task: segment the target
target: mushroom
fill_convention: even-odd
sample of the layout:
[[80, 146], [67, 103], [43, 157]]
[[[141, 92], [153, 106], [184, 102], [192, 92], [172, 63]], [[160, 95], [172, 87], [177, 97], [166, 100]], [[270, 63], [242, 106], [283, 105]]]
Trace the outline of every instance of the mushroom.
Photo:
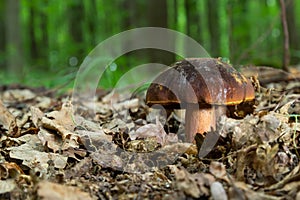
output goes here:
[[150, 85], [147, 91], [146, 98], [146, 105], [151, 106], [158, 104], [167, 109], [186, 109], [185, 118], [185, 134], [188, 142], [193, 142], [194, 138], [197, 133], [203, 134], [216, 129], [217, 123], [217, 119], [222, 115], [226, 115], [226, 106], [232, 106], [247, 102], [253, 101], [255, 97], [254, 89], [249, 79], [246, 78], [238, 72], [229, 64], [224, 62], [220, 59], [208, 58], [189, 58], [175, 63], [168, 69], [160, 74]]

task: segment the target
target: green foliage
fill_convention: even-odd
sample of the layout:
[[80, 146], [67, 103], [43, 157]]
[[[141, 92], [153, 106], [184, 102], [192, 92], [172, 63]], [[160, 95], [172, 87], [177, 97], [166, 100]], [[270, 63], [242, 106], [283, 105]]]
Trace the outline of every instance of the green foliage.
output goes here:
[[[134, 70], [135, 67], [139, 67], [142, 63], [147, 63], [146, 60], [141, 59], [137, 61], [136, 57], [130, 56], [121, 56], [108, 66], [104, 72], [104, 73], [99, 81], [99, 86], [103, 88], [114, 88], [117, 86], [118, 88], [123, 87], [129, 86], [135, 84], [140, 81], [142, 81], [144, 77], [143, 76], [142, 74], [131, 74], [130, 71], [132, 69]], [[129, 74], [133, 76], [130, 77], [126, 76], [126, 80], [122, 79], [122, 78], [125, 74]], [[122, 86], [116, 84], [120, 84], [121, 78], [122, 80]]]
[[[209, 0], [176, 0], [166, 0], [167, 8], [158, 8], [149, 15], [147, 7], [156, 1], [129, 1], [125, 0], [111, 1], [100, 0], [80, 1], [69, 1], [53, 0], [49, 1], [29, 0], [20, 0], [20, 22], [22, 29], [21, 35], [25, 62], [22, 67], [25, 74], [22, 79], [22, 84], [37, 85], [44, 85], [51, 87], [68, 82], [75, 78], [77, 70], [84, 59], [97, 44], [115, 34], [136, 27], [148, 26], [153, 15], [163, 16], [162, 13], [168, 13], [166, 20], [169, 28], [185, 33], [197, 41], [214, 57], [228, 57], [232, 64], [268, 64], [274, 66], [281, 66], [283, 50], [280, 14], [280, 7], [277, 0], [214, 0], [212, 4], [208, 4]], [[114, 86], [122, 76], [126, 72], [143, 61], [147, 61], [152, 55], [140, 54], [144, 56], [134, 59], [129, 56], [123, 56], [115, 61], [105, 72], [99, 84], [104, 87], [109, 88]], [[7, 75], [7, 70], [2, 69], [0, 74], [2, 84], [16, 82], [20, 79], [14, 79], [14, 74]], [[0, 43], [0, 67], [5, 68], [5, 44]], [[300, 58], [300, 48], [291, 49], [293, 57]], [[293, 8], [296, 15], [300, 10], [300, 5], [299, 1], [294, 1], [295, 6]], [[216, 10], [217, 18], [213, 20], [208, 14]], [[296, 29], [300, 27], [300, 21], [296, 19], [295, 24]], [[175, 47], [182, 48], [182, 44], [179, 40]], [[5, 10], [5, 3], [0, 3], [1, 10]], [[1, 22], [5, 20], [4, 13], [0, 18]], [[210, 26], [211, 21], [217, 23]], [[299, 34], [294, 31], [292, 34]]]

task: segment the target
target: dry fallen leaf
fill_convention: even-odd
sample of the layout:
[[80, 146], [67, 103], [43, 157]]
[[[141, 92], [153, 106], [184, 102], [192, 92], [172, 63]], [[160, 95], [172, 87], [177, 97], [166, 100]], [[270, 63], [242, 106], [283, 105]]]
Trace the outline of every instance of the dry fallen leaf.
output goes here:
[[64, 145], [62, 148], [62, 149], [66, 149], [70, 147], [73, 148], [78, 148], [79, 146], [79, 136], [74, 132], [73, 132], [66, 128], [65, 127], [64, 125], [60, 123], [56, 123], [56, 121], [48, 118], [47, 117], [43, 117], [41, 121], [42, 125], [45, 129], [52, 130], [54, 131], [54, 134], [57, 133], [60, 135], [61, 135], [63, 142], [64, 140]]
[[157, 120], [156, 119], [156, 124], [147, 124], [143, 126], [142, 126], [135, 131], [130, 132], [129, 135], [131, 140], [134, 140], [138, 138], [143, 139], [141, 138], [155, 137], [157, 141], [157, 143], [162, 144], [160, 145], [165, 146], [166, 144], [178, 142], [178, 138], [176, 134], [171, 133], [167, 134], [166, 133], [162, 124]]
[[207, 196], [209, 196], [209, 186], [215, 181], [214, 177], [209, 174], [201, 173], [191, 174], [183, 168], [178, 168], [178, 167], [174, 165], [170, 165], [167, 167], [169, 167], [172, 173], [174, 173], [176, 181], [175, 183], [178, 189], [184, 192], [187, 196], [192, 196], [190, 197], [197, 198]]
[[22, 160], [22, 164], [29, 167], [30, 168], [34, 168], [37, 166], [39, 166], [46, 171], [49, 165], [48, 161], [53, 161], [55, 167], [61, 169], [65, 167], [67, 163], [67, 157], [64, 156], [59, 154], [52, 153], [42, 152], [43, 146], [41, 142], [36, 135], [25, 135], [18, 138], [18, 139], [24, 142], [26, 142], [25, 143], [19, 146], [11, 147], [8, 148], [10, 157], [15, 159]]
[[63, 145], [63, 142], [59, 136], [50, 132], [43, 128], [40, 128], [40, 129], [37, 135], [40, 140], [44, 146], [48, 147], [49, 149], [53, 150], [54, 153], [61, 151], [59, 150], [64, 150], [66, 149], [62, 149]]
[[[1, 110], [14, 116], [3, 119], [11, 122], [15, 118], [22, 137], [11, 137], [2, 121], [0, 143], [1, 152], [0, 157], [0, 199], [7, 197], [14, 199], [51, 198], [56, 195], [67, 200], [69, 191], [81, 197], [80, 191], [85, 191], [97, 199], [181, 199], [194, 198], [213, 199], [258, 199], [299, 199], [299, 162], [300, 130], [299, 81], [266, 84], [261, 84], [260, 89], [256, 94], [255, 112], [241, 119], [233, 119], [223, 116], [219, 122], [221, 135], [215, 148], [222, 148], [219, 160], [209, 156], [199, 160], [196, 145], [177, 142], [184, 139], [184, 121], [176, 111], [167, 116], [166, 110], [154, 112], [144, 104], [144, 96], [132, 96], [116, 92], [103, 96], [95, 96], [94, 102], [81, 102], [73, 116], [72, 105], [68, 103], [70, 97], [54, 98], [46, 90], [35, 94], [34, 89], [9, 91], [4, 86], [0, 92], [1, 100], [5, 103]], [[46, 190], [36, 186], [43, 180], [45, 185]], [[72, 187], [57, 184], [53, 187], [50, 182], [63, 183]]]
[[216, 181], [214, 182], [210, 185], [211, 195], [212, 193], [212, 198], [215, 200], [227, 200], [228, 198], [223, 186], [220, 182]]
[[3, 93], [2, 97], [4, 101], [15, 102], [20, 102], [33, 99], [36, 97], [36, 94], [31, 91], [32, 90], [26, 89], [10, 89], [12, 90], [8, 90]]
[[182, 190], [185, 194], [194, 198], [198, 198], [203, 195], [200, 190], [197, 182], [194, 178], [193, 175], [186, 171], [184, 168], [180, 169], [174, 166], [169, 166], [175, 175], [176, 180], [176, 184], [179, 190]]
[[209, 167], [209, 169], [210, 173], [214, 175], [216, 178], [224, 180], [228, 182], [229, 182], [227, 175], [226, 169], [224, 165], [225, 164], [221, 164], [223, 163], [212, 161]]
[[20, 134], [20, 130], [18, 126], [17, 125], [16, 119], [8, 110], [4, 105], [0, 99], [0, 125], [4, 125], [2, 126], [7, 130], [9, 134], [15, 137], [18, 137]]
[[69, 131], [73, 131], [76, 125], [74, 122], [73, 117], [73, 107], [71, 103], [72, 102], [67, 102], [63, 103], [61, 110], [57, 111], [53, 111], [49, 113], [45, 114], [48, 119], [52, 119], [53, 123], [57, 125], [58, 126], [63, 126], [64, 128], [65, 129]]
[[6, 180], [0, 180], [0, 194], [5, 194], [5, 193], [13, 191], [16, 187], [16, 184], [14, 179], [8, 179]]
[[39, 197], [45, 200], [81, 200], [83, 199], [88, 200], [92, 200], [91, 196], [86, 192], [81, 191], [81, 190], [76, 187], [68, 186], [55, 183], [52, 183], [47, 181], [43, 181], [38, 184], [38, 191], [37, 189], [38, 195]]
[[105, 134], [103, 130], [95, 131], [80, 130], [76, 130], [76, 133], [79, 135], [82, 142], [85, 147], [89, 152], [93, 152], [97, 151], [98, 148], [100, 148], [104, 147], [103, 144], [107, 143], [111, 143], [111, 145], [116, 146], [113, 142], [112, 144], [112, 136], [110, 135]]
[[0, 163], [0, 178], [2, 179], [15, 178], [20, 175], [25, 173], [23, 171], [16, 163], [12, 162], [3, 162], [5, 163]]
[[30, 107], [31, 115], [31, 119], [36, 128], [39, 128], [40, 127], [40, 123], [42, 118], [44, 115], [44, 114], [38, 107], [32, 106]]

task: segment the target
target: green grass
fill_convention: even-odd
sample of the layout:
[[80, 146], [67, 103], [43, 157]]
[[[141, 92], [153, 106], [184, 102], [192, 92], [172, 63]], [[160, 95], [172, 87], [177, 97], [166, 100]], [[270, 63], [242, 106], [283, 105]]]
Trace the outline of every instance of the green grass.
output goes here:
[[0, 85], [9, 85], [16, 84], [24, 86], [35, 87], [40, 87], [53, 88], [58, 87], [64, 85], [69, 88], [72, 87], [72, 80], [75, 76], [71, 73], [63, 74], [58, 72], [50, 71], [38, 70], [34, 69], [36, 70], [28, 70], [24, 71], [22, 75], [16, 74], [18, 73], [7, 72], [3, 70], [0, 70]]
[[[21, 75], [16, 72], [8, 72], [0, 68], [0, 85], [7, 85], [18, 84], [23, 86], [36, 87], [45, 87], [50, 89], [54, 88], [58, 88], [63, 91], [65, 91], [73, 88], [76, 77], [79, 67], [69, 67], [58, 69], [52, 70], [45, 70], [41, 68], [37, 69], [33, 67], [34, 68], [27, 68], [23, 70], [23, 74]], [[102, 75], [99, 81], [98, 86], [105, 89], [111, 89], [115, 87], [119, 87], [126, 86], [142, 81], [144, 77], [141, 74], [128, 76], [124, 79], [124, 75], [130, 71], [131, 67], [138, 66], [139, 62], [132, 62], [136, 64], [127, 64], [127, 60], [121, 58], [112, 64], [113, 66], [112, 68], [108, 67]]]

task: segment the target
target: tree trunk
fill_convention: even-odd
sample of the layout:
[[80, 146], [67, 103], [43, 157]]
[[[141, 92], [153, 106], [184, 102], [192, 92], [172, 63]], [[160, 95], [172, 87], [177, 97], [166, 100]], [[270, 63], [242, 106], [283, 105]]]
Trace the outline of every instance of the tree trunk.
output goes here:
[[208, 22], [208, 26], [210, 38], [210, 52], [212, 57], [219, 57], [220, 55], [220, 33], [219, 14], [218, 10], [219, 6], [219, 0], [212, 0], [214, 1], [208, 0], [207, 3], [208, 17], [207, 15]]
[[[41, 11], [43, 12], [39, 12], [39, 16], [41, 20], [41, 24], [39, 24], [40, 29], [42, 30], [41, 41], [39, 41], [39, 47], [41, 51], [41, 55], [39, 59], [43, 60], [48, 57], [49, 47], [49, 43], [48, 28], [47, 24], [48, 20], [48, 17], [45, 12]], [[50, 69], [50, 65], [48, 65], [47, 68]], [[47, 1], [42, 2], [46, 4], [47, 4]]]
[[298, 64], [300, 61], [300, 60], [299, 56], [295, 56], [293, 53], [293, 51], [300, 51], [300, 42], [299, 40], [300, 36], [299, 31], [296, 24], [295, 13], [295, 1], [293, 0], [288, 0], [290, 1], [286, 1], [286, 10], [287, 24], [289, 32], [289, 34], [290, 48], [292, 52], [291, 57], [290, 64]]
[[286, 71], [287, 72], [289, 72], [289, 68], [288, 67], [290, 63], [290, 55], [289, 38], [289, 33], [287, 21], [286, 12], [286, 6], [284, 0], [280, 0], [281, 10], [281, 19], [283, 35], [284, 36], [283, 45], [284, 50], [283, 57], [283, 65], [282, 69]]
[[[43, 10], [37, 8], [36, 5], [37, 1], [32, 1], [32, 2], [29, 6], [28, 15], [29, 13], [27, 26], [28, 28], [28, 38], [29, 54], [30, 62], [33, 67], [44, 67], [44, 68], [48, 66], [50, 67], [50, 65], [45, 65], [47, 60], [49, 47], [48, 40], [47, 12], [46, 14]], [[48, 4], [46, 3], [48, 2], [44, 1], [41, 3]], [[48, 5], [42, 5], [46, 7]]]
[[9, 74], [10, 73], [14, 76], [12, 77], [18, 78], [18, 79], [22, 77], [23, 61], [23, 54], [22, 37], [21, 32], [20, 15], [19, 17], [20, 11], [20, 4], [19, 0], [6, 0], [5, 19], [5, 30], [6, 52], [6, 59], [7, 57], [6, 63]]
[[185, 7], [187, 18], [186, 23], [187, 21], [187, 35], [191, 37], [200, 43], [201, 42], [200, 19], [199, 12], [197, 8], [197, 1], [195, 0], [190, 1], [190, 0], [189, 1], [185, 1]]
[[36, 28], [35, 24], [36, 14], [36, 9], [35, 9], [33, 4], [31, 4], [29, 10], [29, 22], [28, 26], [29, 30], [29, 35], [30, 51], [30, 56], [31, 62], [33, 62], [39, 57], [38, 46], [37, 48], [36, 33]]
[[228, 3], [227, 12], [229, 17], [228, 21], [229, 27], [229, 40], [230, 60], [231, 62], [236, 64], [237, 66], [242, 61], [243, 55], [241, 52], [249, 47], [249, 40], [251, 44], [251, 37], [248, 31], [235, 31], [241, 27], [245, 30], [251, 30], [253, 26], [250, 24], [248, 24], [246, 20], [242, 17], [240, 16], [249, 16], [248, 13], [249, 7], [248, 5], [249, 1], [245, 0], [240, 0], [238, 5], [235, 0], [229, 0]]
[[129, 12], [126, 12], [126, 14], [123, 19], [123, 23], [121, 24], [125, 25], [121, 28], [126, 29], [133, 27], [134, 26], [138, 26], [140, 23], [138, 19], [140, 19], [140, 16], [139, 16], [141, 12], [139, 12], [140, 7], [139, 9], [138, 2], [136, 1], [128, 1], [126, 0], [122, 2], [123, 4], [123, 6], [122, 7]]
[[[4, 58], [5, 50], [5, 35], [4, 31], [0, 31], [0, 69], [4, 69], [5, 64], [4, 61], [3, 56]], [[5, 29], [4, 24], [4, 1], [0, 1], [0, 30], [4, 30]]]
[[[167, 4], [167, 0], [150, 0], [152, 1], [147, 1], [147, 24], [145, 25], [152, 27], [160, 27], [167, 28], [168, 26]], [[169, 65], [174, 62], [175, 58], [174, 54], [172, 52], [168, 52], [156, 49], [152, 50], [153, 49], [148, 49], [147, 52], [149, 56], [149, 61], [152, 62], [158, 62], [164, 64]]]
[[[141, 27], [145, 26], [144, 22], [145, 18], [141, 17], [145, 15], [145, 12], [143, 7], [139, 1], [123, 1], [122, 3], [122, 7], [128, 12], [124, 13], [123, 14], [122, 22], [121, 24], [123, 25], [122, 30], [127, 30], [132, 28]], [[148, 50], [142, 49], [144, 50], [133, 51], [126, 53], [126, 58], [124, 65], [131, 66], [137, 65], [136, 61], [140, 59], [148, 59], [149, 57]], [[126, 49], [130, 48], [131, 44], [128, 40], [129, 43], [126, 44], [121, 48]]]
[[71, 44], [73, 47], [70, 52], [70, 56], [74, 56], [78, 58], [80, 64], [84, 56], [84, 49], [83, 26], [82, 27], [84, 13], [83, 10], [83, 2], [80, 0], [72, 0], [74, 1], [70, 1], [70, 5], [68, 9], [69, 25], [69, 32], [71, 39]]
[[92, 46], [96, 45], [97, 31], [98, 21], [96, 17], [95, 19], [95, 13], [97, 13], [97, 9], [96, 5], [97, 5], [95, 0], [90, 0], [89, 3], [88, 12], [84, 14], [87, 16], [87, 24], [88, 30], [91, 36], [90, 35], [91, 39], [92, 40], [88, 41], [89, 45], [93, 45]]

